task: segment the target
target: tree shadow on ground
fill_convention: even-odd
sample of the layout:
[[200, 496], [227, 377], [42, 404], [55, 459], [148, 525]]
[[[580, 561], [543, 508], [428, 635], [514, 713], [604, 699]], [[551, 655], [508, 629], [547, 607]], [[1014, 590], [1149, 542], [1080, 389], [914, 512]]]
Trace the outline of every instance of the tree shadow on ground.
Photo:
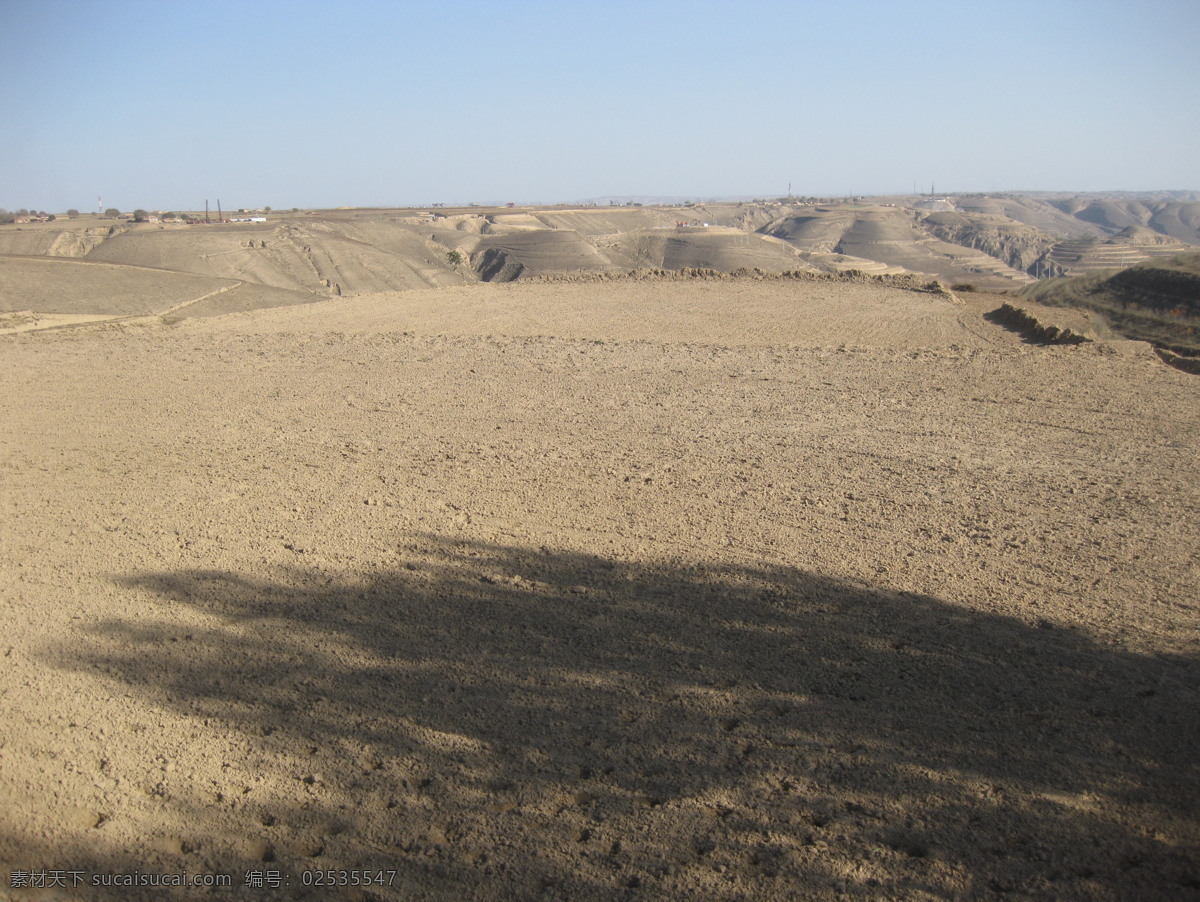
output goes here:
[[254, 783], [243, 800], [198, 784], [173, 787], [165, 798], [196, 827], [185, 847], [196, 871], [225, 854], [216, 835], [241, 835], [233, 852], [297, 872], [334, 866], [398, 868], [397, 884], [356, 898], [611, 898], [642, 895], [705, 898], [958, 898], [1177, 898], [1199, 887], [1196, 864], [1200, 662], [1182, 657], [1150, 657], [1103, 646], [1073, 630], [965, 610], [930, 597], [876, 590], [785, 567], [662, 565], [425, 536], [395, 568], [347, 580], [316, 567], [267, 582], [220, 570], [142, 574], [122, 580], [130, 588], [213, 616], [204, 630], [138, 616], [99, 625], [54, 657], [58, 665], [107, 675], [138, 696], [234, 740]]

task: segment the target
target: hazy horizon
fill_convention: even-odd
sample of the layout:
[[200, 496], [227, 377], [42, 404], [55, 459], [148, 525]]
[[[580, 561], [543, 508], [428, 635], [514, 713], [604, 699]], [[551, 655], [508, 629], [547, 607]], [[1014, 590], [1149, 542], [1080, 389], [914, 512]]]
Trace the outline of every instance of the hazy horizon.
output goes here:
[[[716, 196], [697, 192], [691, 195], [667, 196], [637, 195], [609, 195], [561, 200], [544, 200], [514, 203], [516, 207], [525, 208], [597, 205], [634, 203], [640, 206], [691, 204], [698, 206], [736, 203], [773, 202], [786, 199], [786, 194]], [[226, 215], [244, 210], [255, 212], [265, 209], [272, 214], [289, 214], [295, 211], [358, 211], [408, 209], [421, 210], [436, 206], [448, 209], [462, 209], [474, 207], [485, 209], [504, 207], [510, 202], [493, 199], [454, 203], [339, 204], [277, 207], [269, 204], [262, 207], [231, 206], [218, 199], [209, 198], [209, 213], [215, 218], [220, 210]], [[1031, 190], [1015, 189], [993, 192], [936, 191], [936, 197], [996, 196], [1027, 197], [1061, 195], [1067, 197], [1098, 197], [1127, 195], [1140, 198], [1164, 195], [1191, 195], [1200, 193], [1198, 189], [1159, 188], [1139, 190], [1120, 189], [1083, 191]], [[124, 217], [140, 209], [148, 213], [175, 212], [190, 214], [202, 213], [206, 208], [203, 203], [197, 206], [131, 207], [116, 207]], [[854, 199], [876, 199], [930, 197], [930, 191], [924, 192], [855, 194]], [[83, 216], [98, 215], [97, 206], [94, 202], [90, 208], [72, 207], [57, 210], [36, 206], [24, 207], [31, 212], [39, 211], [60, 215], [75, 209]], [[849, 200], [849, 195], [806, 195], [793, 190], [793, 199], [798, 201], [808, 197], [832, 203]], [[13, 213], [22, 208], [0, 207], [1, 212]], [[101, 206], [106, 210], [115, 206], [104, 200]]]
[[667, 196], [693, 198], [806, 196], [901, 195], [916, 192], [1073, 192], [1197, 190], [1200, 186], [1200, 114], [1192, 97], [1200, 78], [1200, 6], [1180, 0], [1162, 0], [1137, 10], [1115, 3], [1016, 3], [987, 8], [940, 2], [847, 4], [619, 2], [602, 7], [530, 2], [332, 5], [322, 2], [88, 4], [0, 0], [0, 44], [6, 59], [0, 115], [8, 133], [0, 176], [0, 207], [61, 211], [97, 207], [197, 210], [219, 198], [226, 209], [491, 203], [559, 203], [611, 197]]

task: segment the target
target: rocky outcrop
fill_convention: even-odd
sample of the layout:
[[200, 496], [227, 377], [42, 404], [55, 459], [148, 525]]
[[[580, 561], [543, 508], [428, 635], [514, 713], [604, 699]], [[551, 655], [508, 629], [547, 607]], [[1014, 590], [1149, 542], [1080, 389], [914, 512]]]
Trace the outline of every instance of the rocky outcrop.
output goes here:
[[481, 280], [487, 282], [509, 282], [517, 280], [525, 270], [525, 265], [518, 261], [511, 260], [508, 253], [499, 248], [492, 247], [482, 251], [472, 263]]
[[1057, 241], [1054, 237], [1032, 227], [988, 216], [973, 216], [961, 213], [933, 213], [923, 219], [923, 225], [930, 234], [943, 241], [978, 250], [993, 257], [1022, 272], [1029, 272], [1035, 264]]

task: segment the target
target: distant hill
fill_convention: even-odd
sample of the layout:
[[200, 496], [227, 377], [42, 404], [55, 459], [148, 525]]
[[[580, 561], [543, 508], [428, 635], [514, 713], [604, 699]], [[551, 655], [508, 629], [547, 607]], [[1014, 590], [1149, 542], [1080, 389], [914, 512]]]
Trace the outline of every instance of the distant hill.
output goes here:
[[[1033, 280], [1024, 272], [1009, 266], [1007, 259], [1021, 260], [1020, 253], [1012, 253], [1011, 241], [1002, 238], [996, 222], [990, 222], [991, 234], [986, 242], [983, 237], [985, 227], [971, 216], [942, 213], [928, 213], [892, 206], [817, 205], [780, 219], [759, 230], [813, 254], [846, 255], [890, 267], [889, 271], [926, 273], [947, 280], [1000, 290], [1019, 288]], [[1027, 243], [1034, 258], [1053, 240], [1017, 223], [997, 221], [1033, 237]]]
[[969, 196], [955, 199], [954, 207], [961, 212], [997, 216], [1033, 227], [1049, 235], [1065, 238], [1103, 237], [1107, 233], [1102, 227], [1094, 223], [1080, 219], [1071, 212], [1046, 199], [1035, 197], [1005, 196]]
[[[523, 279], [548, 274], [583, 272], [621, 273], [632, 269], [860, 272], [871, 275], [908, 273], [985, 290], [1018, 291], [1042, 276], [1104, 275], [1155, 258], [1170, 257], [1200, 245], [1200, 202], [1194, 192], [1160, 192], [1149, 194], [1030, 194], [915, 196], [828, 201], [800, 198], [766, 201], [653, 198], [576, 205], [343, 209], [269, 214], [262, 222], [143, 223], [95, 217], [0, 224], [0, 310], [71, 314], [186, 315], [365, 294]], [[30, 259], [73, 259], [116, 267], [108, 270], [37, 266]]]
[[1090, 223], [1109, 235], [1117, 234], [1132, 227], [1139, 227], [1168, 236], [1184, 243], [1200, 245], [1200, 204], [1194, 201], [1162, 200], [1131, 198], [1102, 198], [1096, 199], [1077, 198], [1053, 204], [1080, 222]]

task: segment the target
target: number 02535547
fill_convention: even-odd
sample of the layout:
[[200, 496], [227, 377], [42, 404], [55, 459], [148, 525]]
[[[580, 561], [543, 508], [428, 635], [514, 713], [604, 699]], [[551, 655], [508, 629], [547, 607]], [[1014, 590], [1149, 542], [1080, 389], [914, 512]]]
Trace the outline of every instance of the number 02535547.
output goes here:
[[302, 885], [316, 887], [375, 886], [392, 886], [397, 876], [397, 870], [345, 869], [329, 869], [325, 870], [308, 870], [301, 872]]

